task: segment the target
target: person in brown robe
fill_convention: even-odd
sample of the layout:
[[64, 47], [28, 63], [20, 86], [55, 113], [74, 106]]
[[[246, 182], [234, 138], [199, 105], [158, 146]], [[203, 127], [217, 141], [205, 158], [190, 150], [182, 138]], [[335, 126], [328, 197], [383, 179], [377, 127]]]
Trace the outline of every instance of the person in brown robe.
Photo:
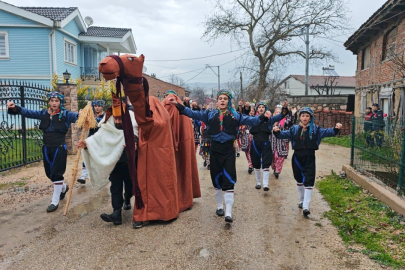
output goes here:
[[119, 81], [123, 79], [124, 90], [132, 105], [139, 128], [138, 159], [137, 177], [144, 207], [142, 208], [134, 207], [133, 216], [133, 228], [140, 228], [149, 221], [156, 220], [168, 221], [177, 218], [179, 211], [177, 181], [177, 177], [175, 163], [175, 154], [173, 144], [172, 132], [170, 116], [168, 112], [157, 98], [148, 95], [148, 87], [146, 79], [142, 77], [142, 72], [144, 60], [144, 56], [137, 57], [132, 55], [125, 55], [117, 56], [113, 55], [107, 57], [100, 62], [99, 67], [100, 72], [106, 80], [111, 80], [117, 78]]
[[192, 124], [190, 120], [187, 116], [181, 115], [175, 106], [167, 101], [171, 98], [175, 98], [179, 103], [181, 100], [174, 91], [170, 90], [169, 89], [168, 94], [162, 102], [163, 105], [169, 113], [171, 118], [173, 139], [173, 143], [175, 151], [176, 161], [177, 181], [179, 204], [180, 211], [183, 211], [192, 207], [193, 203], [193, 198], [197, 198], [201, 197], [201, 193], [199, 179], [194, 142], [194, 134]]

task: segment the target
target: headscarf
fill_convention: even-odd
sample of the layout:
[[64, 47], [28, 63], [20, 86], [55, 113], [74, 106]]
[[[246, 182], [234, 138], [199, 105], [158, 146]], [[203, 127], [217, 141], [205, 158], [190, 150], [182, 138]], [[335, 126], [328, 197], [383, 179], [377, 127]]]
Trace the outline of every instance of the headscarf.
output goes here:
[[268, 108], [266, 104], [263, 102], [258, 102], [255, 109], [255, 114], [257, 115], [258, 114], [257, 110], [258, 112], [258, 108], [261, 104], [262, 105], [265, 107], [265, 112], [266, 112]]
[[[308, 113], [310, 116], [311, 117], [309, 125], [309, 136], [312, 141], [312, 137], [314, 122], [314, 113], [312, 109], [308, 107], [304, 107], [302, 108], [301, 108], [298, 114], [298, 116], [299, 118], [302, 113]], [[305, 126], [300, 123], [300, 125], [302, 128], [301, 134], [300, 136], [301, 140], [303, 138], [303, 134], [306, 130], [308, 126]]]
[[97, 106], [101, 106], [104, 107], [105, 105], [105, 104], [104, 100], [93, 100], [91, 105], [93, 106], [93, 107], [97, 105]]
[[167, 92], [167, 96], [169, 94], [173, 94], [177, 96], [179, 95], [174, 91], [172, 90], [168, 90]]
[[[227, 90], [225, 89], [221, 89], [217, 94], [217, 100], [220, 95], [224, 95], [228, 96], [228, 108], [226, 113], [225, 114], [225, 115], [230, 114], [233, 118], [235, 114], [234, 108], [233, 110], [231, 101], [233, 97], [231, 93]], [[219, 110], [220, 118], [219, 117], [220, 123], [220, 129], [222, 132], [223, 128], [223, 121], [224, 115], [221, 110]]]
[[[64, 96], [61, 92], [53, 91], [47, 94], [48, 101], [52, 98], [58, 98], [60, 99], [59, 116], [59, 121], [60, 121], [64, 112], [65, 110], [66, 112], [66, 108], [63, 106], [65, 102], [64, 97]], [[48, 111], [50, 113], [51, 113], [49, 108]]]

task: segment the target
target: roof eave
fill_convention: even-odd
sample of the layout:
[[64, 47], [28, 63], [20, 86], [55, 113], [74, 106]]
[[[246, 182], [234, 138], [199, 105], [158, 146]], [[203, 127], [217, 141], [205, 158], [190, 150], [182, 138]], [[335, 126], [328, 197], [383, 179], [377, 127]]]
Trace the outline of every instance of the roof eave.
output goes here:
[[0, 10], [3, 10], [10, 13], [20, 16], [47, 26], [51, 27], [55, 26], [53, 20], [26, 10], [20, 8], [9, 4], [5, 2], [0, 1]]
[[82, 32], [87, 32], [87, 27], [84, 21], [78, 8], [76, 8], [76, 10], [70, 14], [64, 19], [61, 21], [60, 26], [62, 28], [64, 27], [74, 19], [81, 33]]

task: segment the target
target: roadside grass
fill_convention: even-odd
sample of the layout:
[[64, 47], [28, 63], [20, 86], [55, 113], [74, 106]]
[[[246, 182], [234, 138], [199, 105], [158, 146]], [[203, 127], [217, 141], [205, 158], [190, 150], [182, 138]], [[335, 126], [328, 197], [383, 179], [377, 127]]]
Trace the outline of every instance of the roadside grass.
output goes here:
[[321, 181], [317, 182], [317, 186], [327, 202], [329, 203], [331, 210], [325, 213], [325, 216], [331, 220], [333, 225], [337, 227], [340, 235], [345, 243], [348, 244], [350, 252], [356, 252], [354, 248], [349, 246], [352, 244], [359, 244], [363, 247], [360, 251], [382, 265], [389, 266], [399, 269], [404, 269], [405, 265], [405, 221], [403, 217], [389, 208], [374, 197], [370, 195], [363, 193], [362, 188], [356, 185], [350, 179], [342, 179], [333, 173]]
[[12, 188], [18, 187], [22, 187], [26, 185], [28, 183], [25, 181], [15, 181], [17, 182], [1, 183], [0, 184], [0, 190]]
[[338, 145], [349, 148], [351, 147], [351, 136], [349, 135], [343, 135], [339, 136], [323, 138], [322, 141], [323, 142], [328, 143], [326, 144]]
[[[11, 144], [5, 144], [0, 147], [1, 152], [0, 161], [0, 169], [5, 169], [22, 164], [23, 164], [23, 146], [22, 139], [14, 139]], [[27, 139], [27, 158], [28, 162], [30, 162], [42, 159], [42, 146], [38, 145], [36, 141], [32, 139]]]

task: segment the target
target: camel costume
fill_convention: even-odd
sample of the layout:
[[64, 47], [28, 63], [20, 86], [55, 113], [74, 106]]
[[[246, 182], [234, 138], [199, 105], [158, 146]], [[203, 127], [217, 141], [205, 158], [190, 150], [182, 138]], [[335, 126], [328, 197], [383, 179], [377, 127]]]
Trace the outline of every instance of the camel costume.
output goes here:
[[[99, 71], [107, 81], [117, 78], [117, 92], [120, 92], [121, 87], [120, 82], [123, 84], [125, 93], [132, 104], [135, 115], [139, 128], [138, 159], [137, 177], [143, 204], [140, 208], [137, 201], [133, 213], [134, 228], [138, 228], [142, 226], [142, 222], [153, 220], [161, 220], [166, 221], [171, 220], [177, 217], [179, 212], [176, 169], [173, 165], [175, 162], [175, 155], [173, 147], [171, 126], [169, 114], [157, 98], [148, 95], [149, 87], [146, 79], [142, 77], [142, 72], [144, 60], [144, 56], [137, 57], [132, 55], [125, 55], [119, 56], [113, 55], [107, 57], [100, 62], [99, 67]], [[129, 125], [124, 125], [124, 133], [126, 128]]]
[[171, 93], [166, 96], [162, 103], [169, 113], [171, 118], [173, 139], [176, 159], [177, 179], [178, 194], [180, 211], [183, 211], [193, 206], [193, 198], [197, 198], [201, 197], [198, 171], [196, 157], [194, 142], [194, 134], [192, 124], [190, 120], [187, 116], [181, 115], [176, 107], [168, 102], [169, 98], [174, 97], [178, 103], [182, 102], [180, 98], [175, 94]]

